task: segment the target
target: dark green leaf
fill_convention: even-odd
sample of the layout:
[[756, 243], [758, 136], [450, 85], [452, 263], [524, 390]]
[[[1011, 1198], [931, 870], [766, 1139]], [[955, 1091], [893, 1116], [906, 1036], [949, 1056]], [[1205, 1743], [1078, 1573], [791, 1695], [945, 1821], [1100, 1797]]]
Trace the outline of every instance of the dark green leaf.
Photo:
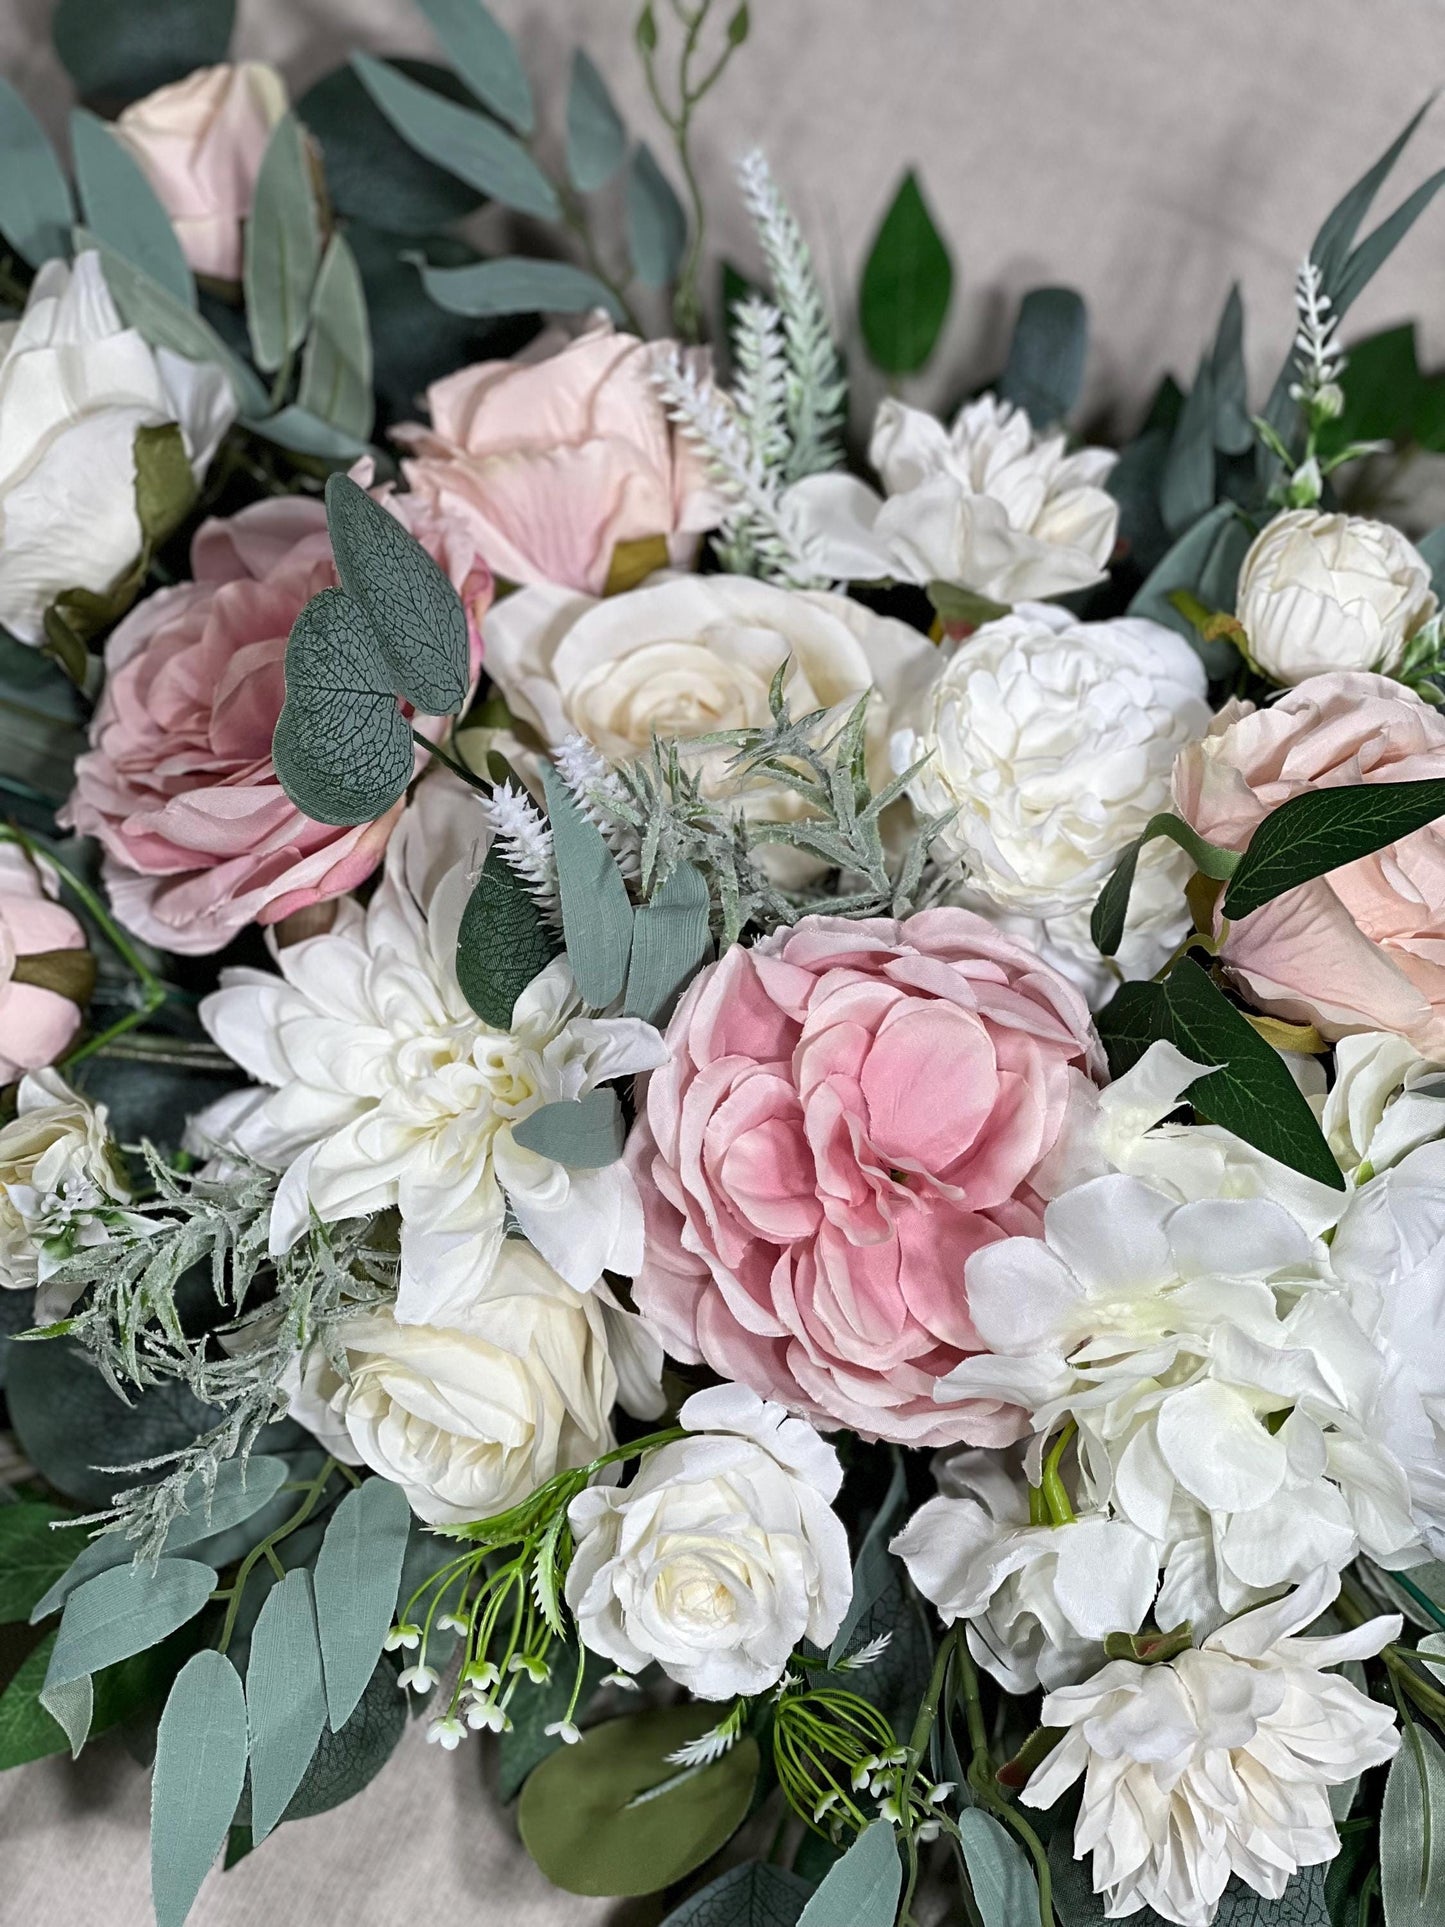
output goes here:
[[1181, 534], [1209, 512], [1215, 500], [1215, 462], [1214, 451], [1215, 403], [1212, 364], [1207, 356], [1201, 360], [1193, 387], [1187, 396], [1170, 444], [1161, 483], [1160, 506], [1166, 527], [1175, 535]]
[[334, 1731], [343, 1726], [359, 1702], [374, 1671], [396, 1609], [398, 1588], [411, 1522], [410, 1509], [400, 1486], [373, 1476], [345, 1496], [328, 1525], [314, 1573], [315, 1606], [330, 1723]]
[[812, 1890], [808, 1882], [793, 1873], [764, 1862], [753, 1861], [731, 1868], [669, 1913], [661, 1927], [795, 1927]]
[[257, 176], [252, 213], [246, 225], [243, 272], [247, 320], [254, 360], [263, 370], [274, 371], [301, 345], [306, 333], [310, 299], [320, 260], [321, 240], [308, 158], [300, 124], [290, 111], [273, 128]]
[[[443, 228], [473, 212], [480, 193], [422, 156], [399, 135], [349, 66], [342, 66], [317, 81], [300, 100], [295, 112], [321, 146], [329, 198], [340, 213], [400, 233], [419, 235]], [[398, 59], [391, 64], [411, 80], [462, 102], [467, 92], [447, 69], [428, 62]]]
[[854, 1645], [856, 1629], [894, 1577], [896, 1569], [886, 1549], [894, 1520], [906, 1496], [906, 1474], [902, 1454], [894, 1446], [892, 1473], [887, 1490], [867, 1530], [854, 1563], [852, 1599], [829, 1649], [828, 1665], [835, 1668]]
[[465, 698], [470, 678], [467, 620], [458, 595], [440, 566], [389, 511], [346, 475], [332, 475], [326, 486], [327, 518], [336, 565], [343, 589], [368, 614], [397, 692], [421, 712], [431, 715], [455, 714]]
[[[156, 347], [164, 347], [192, 361], [213, 363], [223, 370], [242, 413], [264, 414], [268, 399], [255, 374], [233, 354], [207, 322], [161, 285], [108, 247], [100, 246], [102, 266], [109, 290], [123, 319]], [[93, 240], [83, 229], [77, 233], [77, 245], [92, 246]]]
[[188, 309], [194, 310], [197, 297], [193, 278], [170, 219], [136, 160], [99, 119], [79, 108], [71, 116], [71, 135], [77, 187], [85, 222], [96, 239], [142, 271]]
[[[103, 1670], [93, 1681], [94, 1700], [90, 1731], [95, 1737], [160, 1705], [177, 1669], [193, 1648], [195, 1622], [170, 1639]], [[30, 1651], [0, 1697], [0, 1770], [69, 1750], [69, 1740], [64, 1730], [46, 1711], [39, 1698], [57, 1635], [53, 1629]]]
[[1351, 254], [1336, 282], [1327, 289], [1332, 297], [1336, 318], [1343, 315], [1445, 184], [1445, 168], [1432, 175], [1409, 195], [1394, 212], [1379, 224]]
[[252, 1634], [245, 1688], [250, 1743], [251, 1825], [253, 1842], [259, 1842], [279, 1822], [302, 1781], [327, 1722], [327, 1707], [310, 1574], [301, 1568], [291, 1572], [269, 1593]]
[[363, 53], [352, 55], [352, 65], [375, 102], [399, 134], [420, 153], [480, 192], [505, 205], [545, 220], [556, 220], [560, 212], [555, 191], [525, 149], [492, 121], [408, 79], [398, 68]]
[[[558, 1735], [545, 1733], [546, 1726], [558, 1723], [566, 1716], [575, 1683], [575, 1649], [557, 1644], [550, 1655], [551, 1677], [545, 1684], [533, 1686], [524, 1681], [508, 1705], [512, 1726], [500, 1735], [498, 1743], [498, 1791], [503, 1801], [512, 1801], [533, 1769], [565, 1744]], [[584, 1683], [577, 1702], [579, 1712], [584, 1711], [606, 1667], [604, 1662], [589, 1651], [585, 1655]]]
[[592, 274], [567, 262], [504, 257], [454, 268], [428, 266], [419, 256], [414, 258], [427, 296], [447, 312], [478, 317], [503, 316], [537, 312], [580, 313], [602, 306], [619, 322], [624, 318], [616, 296]]
[[71, 1563], [84, 1541], [85, 1528], [62, 1529], [68, 1516], [62, 1509], [44, 1502], [29, 1500], [0, 1506], [0, 1624], [28, 1620], [35, 1605]]
[[567, 169], [572, 183], [579, 191], [592, 192], [604, 185], [621, 166], [626, 154], [626, 132], [604, 79], [585, 51], [579, 48], [574, 53], [567, 104]]
[[38, 268], [46, 260], [67, 254], [73, 211], [67, 179], [40, 124], [13, 85], [0, 75], [0, 233], [31, 267]]
[[[1093, 1892], [1089, 1860], [1073, 1858], [1073, 1821], [1060, 1819], [1048, 1842], [1048, 1859], [1053, 1881], [1054, 1899], [1063, 1927], [1101, 1927], [1105, 1920], [1105, 1897]], [[1130, 1927], [1168, 1927], [1152, 1908], [1146, 1906], [1129, 1916]]]
[[285, 1820], [304, 1819], [328, 1811], [355, 1796], [375, 1777], [395, 1749], [407, 1724], [407, 1696], [398, 1688], [396, 1672], [388, 1661], [379, 1661], [356, 1707], [338, 1733], [324, 1728], [312, 1759], [283, 1816]]
[[1214, 406], [1213, 438], [1215, 447], [1225, 454], [1238, 455], [1247, 454], [1254, 444], [1255, 432], [1249, 411], [1247, 377], [1243, 346], [1243, 305], [1238, 283], [1231, 287], [1222, 313], [1212, 352], [1211, 369]]
[[195, 1655], [177, 1677], [160, 1722], [152, 1790], [151, 1858], [153, 1900], [158, 1927], [182, 1927], [203, 1881], [225, 1841], [245, 1779], [247, 1755], [246, 1707], [240, 1679], [228, 1658], [209, 1649]]
[[638, 907], [634, 915], [631, 957], [628, 972], [624, 1012], [653, 1022], [663, 1018], [675, 996], [707, 958], [711, 947], [709, 920], [711, 899], [706, 880], [692, 864], [679, 861], [648, 902]]
[[632, 939], [633, 911], [620, 870], [599, 829], [585, 817], [554, 767], [549, 764], [544, 771], [544, 783], [558, 871], [564, 932], [569, 963], [584, 1001], [594, 1009], [606, 1007], [623, 993]]
[[1388, 1927], [1438, 1927], [1445, 1914], [1445, 1753], [1423, 1723], [1411, 1724], [1391, 1765], [1385, 1787], [1380, 1825], [1380, 1883]]
[[316, 821], [339, 825], [363, 823], [380, 817], [405, 792], [414, 771], [414, 752], [410, 729], [398, 706], [389, 666], [384, 660], [375, 629], [363, 609], [340, 589], [326, 589], [310, 600], [293, 625], [286, 653], [286, 697], [274, 736], [273, 758], [278, 778], [295, 805]]
[[915, 372], [926, 363], [938, 340], [951, 299], [953, 272], [948, 252], [932, 220], [914, 174], [910, 171], [904, 178], [875, 236], [864, 268], [860, 292], [860, 324], [869, 356], [884, 373], [903, 375]]
[[1152, 818], [1141, 835], [1124, 852], [1095, 904], [1090, 925], [1092, 941], [1103, 956], [1115, 956], [1124, 935], [1129, 898], [1139, 858], [1145, 843], [1165, 835], [1190, 854], [1198, 871], [1219, 881], [1231, 876], [1241, 860], [1236, 852], [1219, 849], [1202, 838], [1186, 822], [1165, 811]]
[[1240, 919], [1288, 890], [1392, 844], [1445, 816], [1445, 781], [1429, 780], [1398, 783], [1351, 785], [1305, 791], [1270, 813], [1254, 832], [1228, 887], [1223, 913], [1232, 920]]
[[1126, 981], [1097, 1015], [1096, 1024], [1107, 1053], [1111, 1077], [1117, 1079], [1123, 1076], [1153, 1043], [1168, 1034], [1163, 985], [1150, 981]]
[[513, 1137], [523, 1148], [572, 1168], [592, 1170], [615, 1162], [621, 1155], [626, 1134], [616, 1091], [606, 1084], [577, 1100], [563, 1100], [543, 1105], [513, 1126]]
[[889, 1822], [878, 1819], [865, 1828], [827, 1875], [799, 1916], [798, 1927], [836, 1927], [844, 1921], [851, 1927], [893, 1927], [902, 1885], [902, 1871], [895, 1830]]
[[530, 86], [511, 37], [480, 0], [418, 0], [448, 58], [476, 97], [524, 136], [533, 132], [534, 110]]
[[335, 233], [329, 242], [316, 279], [311, 308], [310, 331], [304, 348], [297, 402], [299, 409], [329, 424], [345, 436], [363, 444], [372, 432], [374, 418], [372, 346], [365, 294], [357, 262], [343, 235]]
[[1088, 346], [1087, 307], [1076, 291], [1061, 287], [1041, 287], [1026, 294], [1021, 303], [999, 392], [1003, 398], [1025, 408], [1037, 430], [1049, 429], [1062, 421], [1073, 407], [1081, 387]]
[[181, 6], [167, 0], [60, 0], [51, 23], [56, 50], [82, 98], [104, 100], [109, 105], [122, 105], [169, 82], [225, 59], [234, 21], [235, 0], [188, 0]]
[[1418, 365], [1414, 323], [1406, 323], [1351, 345], [1345, 383], [1343, 413], [1323, 428], [1320, 445], [1328, 452], [1338, 451], [1357, 441], [1410, 439], [1426, 387]]
[[516, 998], [555, 955], [555, 943], [524, 880], [507, 863], [498, 847], [490, 850], [461, 920], [458, 933], [456, 966], [459, 984], [469, 1004], [483, 1021], [499, 1031], [510, 1029]]
[[625, 211], [630, 256], [638, 280], [646, 287], [659, 288], [668, 285], [678, 272], [687, 244], [688, 224], [686, 215], [672, 187], [644, 141], [633, 149], [626, 180]]
[[1204, 644], [1193, 624], [1170, 602], [1170, 596], [1181, 588], [1195, 595], [1208, 608], [1234, 612], [1238, 571], [1252, 538], [1250, 529], [1232, 503], [1220, 502], [1197, 522], [1166, 552], [1129, 605], [1128, 614], [1157, 621], [1185, 636], [1199, 652], [1211, 677], [1227, 675], [1239, 663], [1236, 649], [1225, 640]]
[[1361, 224], [1377, 193], [1433, 103], [1433, 92], [1374, 164], [1352, 186], [1325, 218], [1311, 246], [1310, 257], [1319, 267], [1327, 290], [1337, 285]]

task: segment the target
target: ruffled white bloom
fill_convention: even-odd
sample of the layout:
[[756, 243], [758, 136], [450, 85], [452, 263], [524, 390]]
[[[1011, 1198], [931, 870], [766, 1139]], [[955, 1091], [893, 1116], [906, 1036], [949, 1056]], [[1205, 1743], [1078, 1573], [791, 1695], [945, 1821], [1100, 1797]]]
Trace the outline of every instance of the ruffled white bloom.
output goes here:
[[1409, 641], [1437, 610], [1430, 568], [1417, 549], [1394, 526], [1361, 518], [1301, 509], [1282, 513], [1267, 524], [1244, 557], [1238, 584], [1237, 615], [1245, 630], [1251, 655], [1266, 675], [1288, 686], [1331, 671], [1375, 671], [1388, 675], [1399, 667]]
[[1333, 1638], [1299, 1638], [1339, 1590], [1336, 1575], [1319, 1571], [1295, 1593], [1235, 1620], [1166, 1665], [1113, 1661], [1089, 1681], [1053, 1692], [1043, 1701], [1042, 1722], [1066, 1735], [1033, 1775], [1021, 1798], [1038, 1809], [1050, 1807], [1082, 1773], [1085, 1787], [1074, 1838], [1076, 1858], [1093, 1854], [1093, 1888], [1107, 1896], [1106, 1917], [1124, 1919], [1147, 1905], [1178, 1927], [1209, 1927], [1231, 1874], [1261, 1894], [1277, 1900], [1298, 1868], [1329, 1861], [1340, 1848], [1327, 1790], [1392, 1757], [1399, 1744], [1392, 1713], [1328, 1668], [1376, 1654], [1401, 1632], [1399, 1616], [1383, 1616]]
[[612, 1448], [611, 1413], [619, 1399], [641, 1418], [660, 1413], [661, 1350], [638, 1318], [616, 1306], [605, 1286], [575, 1292], [523, 1241], [509, 1238], [464, 1313], [446, 1327], [400, 1324], [387, 1304], [362, 1309], [329, 1329], [350, 1374], [343, 1378], [318, 1344], [292, 1386], [290, 1411], [344, 1463], [361, 1463], [403, 1487], [416, 1514], [433, 1525], [486, 1518], [520, 1502], [559, 1471], [585, 1464]]
[[583, 1644], [633, 1674], [653, 1660], [694, 1695], [711, 1700], [761, 1692], [777, 1682], [800, 1638], [825, 1647], [841, 1625], [852, 1591], [846, 1529], [830, 1507], [843, 1478], [837, 1455], [807, 1424], [738, 1385], [718, 1385], [690, 1397], [678, 1419], [694, 1436], [651, 1451], [629, 1486], [621, 1489], [593, 1486], [575, 1498], [568, 1513], [577, 1544], [565, 1589]]
[[1321, 1127], [1344, 1172], [1360, 1182], [1398, 1162], [1405, 1154], [1445, 1134], [1445, 1068], [1420, 1056], [1408, 1041], [1396, 1033], [1366, 1032], [1340, 1038], [1335, 1047], [1335, 1081], [1321, 1108]]
[[[73, 1248], [104, 1242], [109, 1235], [105, 1218], [129, 1198], [128, 1186], [109, 1135], [107, 1110], [73, 1091], [54, 1069], [43, 1069], [23, 1077], [16, 1093], [16, 1116], [0, 1130], [0, 1288], [32, 1289], [41, 1284]], [[49, 1298], [43, 1288], [35, 1309], [38, 1322], [48, 1322], [69, 1310], [69, 1297]]]
[[996, 1451], [967, 1450], [950, 1455], [939, 1470], [940, 1496], [926, 1502], [889, 1546], [903, 1560], [916, 1587], [934, 1604], [945, 1623], [967, 1620], [967, 1639], [972, 1656], [1009, 1692], [1023, 1695], [1042, 1684], [1046, 1690], [1082, 1678], [1104, 1661], [1103, 1640], [1112, 1631], [1137, 1632], [1153, 1604], [1158, 1574], [1158, 1548], [1128, 1522], [1086, 1512], [1068, 1525], [1030, 1524], [1027, 1486]]
[[1036, 437], [1026, 412], [987, 394], [964, 406], [948, 429], [933, 416], [888, 398], [878, 408], [870, 444], [870, 460], [883, 484], [885, 499], [858, 479], [837, 473], [808, 477], [786, 492], [783, 505], [819, 570], [838, 579], [943, 582], [1003, 603], [1061, 595], [1101, 580], [1116, 541], [1119, 507], [1102, 486], [1118, 457], [1108, 450], [1085, 449], [1069, 454], [1063, 434]]
[[70, 266], [59, 260], [45, 263], [36, 275], [20, 320], [0, 325], [0, 624], [26, 644], [42, 642], [44, 612], [59, 594], [74, 587], [104, 594], [137, 558], [144, 541], [135, 500], [135, 439], [138, 429], [176, 422], [198, 482], [236, 413], [223, 371], [150, 346], [136, 330], [124, 327], [107, 288], [97, 252], [84, 252]]
[[966, 1269], [970, 1314], [987, 1353], [966, 1359], [939, 1384], [939, 1398], [995, 1398], [1021, 1405], [1033, 1415], [1035, 1462], [1047, 1434], [1070, 1417], [1078, 1424], [1081, 1491], [1085, 1502], [1122, 1516], [1167, 1550], [1159, 1622], [1206, 1625], [1322, 1568], [1339, 1571], [1363, 1549], [1384, 1564], [1397, 1564], [1420, 1545], [1404, 1470], [1370, 1424], [1385, 1368], [1343, 1285], [1329, 1273], [1326, 1251], [1280, 1205], [1257, 1199], [1206, 1200], [1182, 1205], [1135, 1179], [1116, 1174], [1092, 1180], [1054, 1200], [1046, 1209], [1044, 1239], [1014, 1237], [978, 1251]]
[[495, 1031], [475, 1015], [462, 994], [455, 970], [456, 933], [487, 843], [485, 826], [472, 794], [451, 777], [425, 780], [388, 845], [383, 880], [365, 911], [343, 900], [330, 931], [278, 951], [279, 976], [251, 969], [230, 969], [200, 1011], [207, 1030], [267, 1091], [240, 1093], [197, 1119], [196, 1130], [285, 1173], [271, 1219], [272, 1250], [289, 1249], [315, 1212], [327, 1222], [393, 1208], [400, 1210], [402, 1271], [396, 1316], [404, 1322], [451, 1323], [468, 1308], [502, 1249], [507, 1203], [525, 1234], [568, 1283], [585, 1290], [608, 1268], [631, 1275], [642, 1258], [642, 1211], [633, 1181], [620, 1160], [595, 1169], [568, 1168], [518, 1144], [512, 1128], [547, 1102], [580, 1098], [611, 1079], [656, 1067], [667, 1055], [659, 1033], [638, 1019], [586, 1016], [565, 960], [555, 960], [518, 996], [510, 1032]]

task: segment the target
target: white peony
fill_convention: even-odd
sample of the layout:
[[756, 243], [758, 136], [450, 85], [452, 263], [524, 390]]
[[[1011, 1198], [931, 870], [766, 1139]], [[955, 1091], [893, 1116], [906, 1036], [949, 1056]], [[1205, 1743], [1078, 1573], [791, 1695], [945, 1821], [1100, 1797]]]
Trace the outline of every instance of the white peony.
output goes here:
[[[43, 1069], [22, 1077], [16, 1094], [16, 1116], [0, 1130], [0, 1288], [29, 1289], [41, 1285], [75, 1246], [103, 1242], [108, 1235], [102, 1214], [129, 1198], [128, 1186], [109, 1135], [107, 1111], [73, 1091], [54, 1069]], [[37, 1321], [47, 1322], [69, 1310], [70, 1298], [48, 1299], [43, 1288], [36, 1309]]]
[[197, 1120], [196, 1131], [283, 1172], [270, 1227], [273, 1251], [286, 1250], [306, 1228], [311, 1210], [328, 1222], [394, 1208], [400, 1213], [402, 1270], [397, 1315], [404, 1322], [451, 1323], [468, 1308], [503, 1246], [507, 1205], [526, 1235], [568, 1282], [584, 1290], [607, 1269], [633, 1274], [642, 1258], [642, 1211], [632, 1178], [620, 1160], [595, 1169], [568, 1168], [519, 1145], [512, 1127], [548, 1102], [582, 1097], [609, 1080], [653, 1068], [666, 1059], [657, 1031], [637, 1019], [586, 1016], [564, 958], [551, 962], [517, 999], [510, 1032], [493, 1031], [467, 1005], [454, 969], [457, 930], [486, 846], [486, 828], [473, 794], [449, 776], [423, 782], [388, 845], [383, 879], [366, 910], [343, 900], [330, 930], [276, 952], [280, 976], [253, 969], [230, 969], [200, 1011], [214, 1040], [268, 1090], [238, 1093]]
[[986, 394], [962, 408], [950, 429], [928, 414], [889, 398], [879, 406], [870, 443], [870, 461], [882, 480], [886, 500], [857, 478], [835, 473], [806, 478], [788, 490], [784, 504], [819, 571], [842, 580], [896, 579], [925, 585], [936, 580], [1005, 604], [1066, 594], [1101, 580], [1114, 547], [1120, 510], [1103, 485], [1117, 458], [1111, 451], [1090, 448], [1068, 454], [1064, 435], [1036, 437], [1025, 412]]
[[830, 1507], [843, 1478], [837, 1454], [804, 1422], [738, 1385], [720, 1385], [692, 1395], [680, 1410], [679, 1422], [695, 1436], [653, 1450], [627, 1488], [591, 1487], [573, 1501], [568, 1515], [577, 1544], [565, 1589], [583, 1644], [633, 1674], [655, 1659], [669, 1676], [704, 1700], [760, 1693], [777, 1682], [801, 1638], [826, 1648], [847, 1612], [852, 1586], [847, 1531]]
[[343, 1462], [361, 1463], [403, 1487], [414, 1511], [431, 1525], [483, 1519], [518, 1504], [558, 1472], [589, 1463], [612, 1448], [611, 1414], [618, 1398], [641, 1418], [659, 1414], [662, 1353], [637, 1317], [618, 1308], [604, 1285], [587, 1292], [574, 1291], [521, 1239], [507, 1239], [464, 1313], [445, 1326], [400, 1324], [387, 1304], [359, 1310], [327, 1330], [350, 1374], [341, 1377], [320, 1343], [311, 1349], [304, 1371], [292, 1381], [291, 1413]]
[[1321, 1108], [1321, 1127], [1344, 1172], [1362, 1184], [1375, 1172], [1386, 1169], [1414, 1149], [1445, 1134], [1445, 1067], [1421, 1057], [1411, 1044], [1397, 1033], [1361, 1032], [1339, 1039], [1335, 1046], [1335, 1081]]
[[220, 368], [191, 362], [165, 349], [152, 349], [137, 331], [123, 326], [104, 280], [98, 253], [84, 252], [69, 266], [57, 259], [39, 269], [20, 320], [0, 326], [0, 624], [25, 644], [42, 642], [44, 611], [62, 592], [79, 587], [103, 595], [135, 560], [144, 542], [135, 502], [135, 437], [139, 428], [177, 422], [198, 482], [235, 415], [233, 395]]
[[1436, 612], [1430, 567], [1415, 547], [1393, 526], [1357, 517], [1300, 509], [1281, 513], [1266, 525], [1245, 556], [1239, 575], [1236, 613], [1245, 630], [1250, 654], [1264, 674], [1289, 686], [1331, 671], [1375, 671], [1388, 675], [1399, 667], [1409, 641]]
[[1298, 1868], [1331, 1860], [1341, 1846], [1327, 1792], [1392, 1757], [1399, 1743], [1391, 1712], [1328, 1668], [1377, 1654], [1402, 1629], [1399, 1616], [1380, 1617], [1332, 1638], [1299, 1638], [1339, 1590], [1335, 1575], [1319, 1571], [1294, 1594], [1242, 1616], [1164, 1665], [1113, 1661], [1089, 1681], [1050, 1693], [1041, 1707], [1044, 1726], [1064, 1729], [1064, 1737], [1033, 1774], [1021, 1797], [1027, 1805], [1048, 1809], [1083, 1774], [1083, 1800], [1073, 1836], [1076, 1858], [1093, 1855], [1093, 1888], [1107, 1896], [1107, 1918], [1126, 1918], [1147, 1905], [1178, 1927], [1209, 1927], [1231, 1874], [1261, 1894], [1277, 1900]]
[[1103, 1641], [1111, 1631], [1137, 1632], [1153, 1605], [1158, 1575], [1158, 1548], [1130, 1523], [1090, 1511], [1063, 1525], [1030, 1524], [1028, 1487], [996, 1451], [968, 1450], [952, 1454], [939, 1469], [940, 1496], [926, 1502], [890, 1544], [921, 1593], [933, 1603], [945, 1623], [966, 1620], [968, 1645], [976, 1661], [1010, 1693], [1025, 1694], [1042, 1684], [1046, 1690], [1079, 1679], [1103, 1662]]

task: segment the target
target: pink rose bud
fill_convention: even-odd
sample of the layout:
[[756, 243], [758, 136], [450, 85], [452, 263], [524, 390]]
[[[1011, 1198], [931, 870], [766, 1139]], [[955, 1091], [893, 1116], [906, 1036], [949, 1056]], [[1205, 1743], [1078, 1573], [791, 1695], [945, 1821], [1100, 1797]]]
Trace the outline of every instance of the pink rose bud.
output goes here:
[[23, 1073], [49, 1066], [66, 1050], [80, 1027], [83, 1007], [94, 981], [94, 964], [86, 948], [86, 934], [75, 916], [55, 899], [57, 888], [53, 876], [37, 866], [17, 843], [0, 840], [0, 1085], [11, 1083]]

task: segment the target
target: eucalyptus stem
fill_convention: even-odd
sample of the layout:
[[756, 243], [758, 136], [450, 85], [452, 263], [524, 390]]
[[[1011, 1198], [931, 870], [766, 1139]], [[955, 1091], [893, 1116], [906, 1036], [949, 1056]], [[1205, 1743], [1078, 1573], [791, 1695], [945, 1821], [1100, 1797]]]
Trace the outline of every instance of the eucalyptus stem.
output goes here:
[[329, 1456], [314, 1479], [304, 1489], [305, 1496], [290, 1516], [247, 1554], [240, 1564], [231, 1586], [223, 1596], [227, 1597], [227, 1607], [217, 1649], [223, 1654], [228, 1650], [247, 1583], [258, 1561], [264, 1557], [280, 1577], [285, 1572], [275, 1554], [275, 1547], [309, 1519], [339, 1463]]

